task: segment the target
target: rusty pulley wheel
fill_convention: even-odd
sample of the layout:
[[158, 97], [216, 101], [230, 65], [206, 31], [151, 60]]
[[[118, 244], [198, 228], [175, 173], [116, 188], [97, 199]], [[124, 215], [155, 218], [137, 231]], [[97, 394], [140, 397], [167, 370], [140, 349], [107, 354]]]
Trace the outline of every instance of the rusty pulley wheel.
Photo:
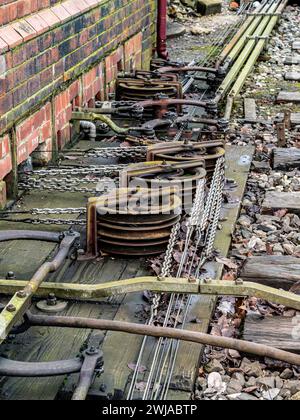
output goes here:
[[176, 194], [174, 188], [152, 190], [145, 188], [121, 188], [111, 193], [96, 199], [91, 199], [88, 211], [88, 249], [98, 249], [102, 252], [112, 254], [134, 256], [154, 255], [163, 252], [166, 248], [173, 226], [181, 219], [181, 200]]
[[147, 231], [151, 231], [159, 229], [164, 229], [172, 226], [179, 221], [181, 216], [175, 216], [171, 215], [168, 219], [164, 220], [164, 219], [154, 222], [149, 222], [147, 225], [145, 222], [135, 223], [127, 224], [129, 223], [121, 223], [114, 220], [110, 224], [106, 219], [102, 219], [101, 222], [98, 222], [98, 226], [105, 228], [112, 229], [117, 229], [121, 231], [131, 231], [135, 232], [137, 231], [142, 232]]
[[210, 178], [214, 170], [217, 160], [225, 154], [224, 146], [222, 141], [211, 141], [196, 143], [195, 142], [184, 142], [158, 143], [148, 147], [147, 160], [152, 161], [161, 160], [165, 160], [177, 162], [193, 161], [202, 160], [205, 164], [205, 168], [208, 174], [208, 178]]

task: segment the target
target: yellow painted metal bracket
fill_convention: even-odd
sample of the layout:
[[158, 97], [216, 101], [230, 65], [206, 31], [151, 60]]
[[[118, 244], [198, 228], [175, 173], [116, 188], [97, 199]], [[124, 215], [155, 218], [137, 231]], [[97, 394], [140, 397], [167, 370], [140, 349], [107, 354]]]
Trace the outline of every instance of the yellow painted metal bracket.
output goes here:
[[[234, 296], [245, 297], [252, 296], [260, 298], [298, 310], [300, 310], [300, 296], [295, 294], [259, 284], [254, 282], [209, 280], [192, 280], [185, 278], [165, 278], [146, 276], [98, 284], [55, 283], [43, 283], [35, 293], [35, 297], [47, 297], [49, 293], [54, 293], [59, 299], [74, 300], [92, 300], [115, 295], [149, 290], [160, 293], [170, 293], [197, 294], [219, 296]], [[24, 287], [24, 281], [10, 280], [0, 280], [0, 294], [9, 295], [13, 294]]]

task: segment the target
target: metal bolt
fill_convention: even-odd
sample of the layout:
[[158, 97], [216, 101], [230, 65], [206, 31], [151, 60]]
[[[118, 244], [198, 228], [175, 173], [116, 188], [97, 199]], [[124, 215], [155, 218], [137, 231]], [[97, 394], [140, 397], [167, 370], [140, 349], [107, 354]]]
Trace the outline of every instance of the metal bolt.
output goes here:
[[23, 299], [27, 296], [26, 292], [24, 291], [20, 291], [18, 292], [17, 293], [17, 297]]
[[12, 313], [13, 312], [17, 311], [16, 310], [16, 308], [13, 304], [9, 304], [6, 308], [7, 311]]
[[94, 355], [99, 353], [98, 349], [93, 346], [92, 346], [85, 352], [89, 355]]
[[57, 303], [57, 299], [55, 295], [56, 294], [50, 293], [48, 296], [47, 301], [47, 305], [50, 306], [55, 306]]
[[9, 280], [11, 279], [12, 280], [16, 278], [15, 275], [16, 274], [12, 271], [9, 271], [6, 276], [6, 279]]

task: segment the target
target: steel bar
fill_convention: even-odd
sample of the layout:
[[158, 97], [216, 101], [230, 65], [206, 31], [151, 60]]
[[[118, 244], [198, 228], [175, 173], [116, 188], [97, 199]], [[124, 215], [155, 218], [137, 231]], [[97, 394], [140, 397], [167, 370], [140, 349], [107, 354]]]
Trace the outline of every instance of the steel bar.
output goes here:
[[[60, 236], [61, 241], [56, 255], [52, 261], [44, 263], [35, 273], [29, 282], [23, 283], [23, 289], [14, 294], [14, 295], [0, 314], [0, 344], [4, 341], [11, 330], [14, 326], [23, 316], [30, 305], [32, 297], [36, 292], [49, 273], [54, 272], [60, 267], [68, 255], [75, 242], [79, 237], [78, 232], [69, 231]], [[31, 236], [27, 231], [26, 235], [28, 240], [33, 237], [37, 237], [38, 233]], [[15, 231], [13, 236], [18, 237]], [[40, 232], [41, 237], [45, 236]], [[7, 238], [4, 233], [4, 238]]]
[[103, 353], [97, 349], [91, 348], [85, 352], [84, 356], [84, 360], [81, 368], [79, 381], [72, 397], [72, 400], [86, 400], [89, 390], [92, 384], [95, 377], [95, 371], [99, 363], [99, 362], [103, 360]]
[[288, 3], [288, 0], [284, 0], [286, 1], [280, 2], [276, 10], [276, 14], [268, 19], [268, 23], [263, 32], [262, 35], [264, 38], [257, 41], [259, 42], [251, 41], [249, 42], [255, 42], [255, 47], [252, 53], [244, 67], [242, 71], [241, 71], [230, 92], [229, 95], [234, 98], [238, 95], [244, 84], [246, 79], [252, 70], [257, 60], [264, 48], [268, 37], [270, 35], [278, 21], [281, 14]]
[[0, 376], [17, 377], [46, 377], [57, 376], [75, 373], [80, 372], [84, 361], [80, 358], [78, 358], [67, 360], [56, 361], [50, 362], [22, 362], [4, 358], [0, 356]]
[[230, 52], [241, 38], [252, 23], [253, 22], [256, 15], [264, 8], [264, 4], [257, 9], [257, 10], [253, 16], [249, 16], [231, 40], [226, 46], [220, 54], [218, 58], [218, 60], [216, 64], [216, 68], [219, 68]]
[[213, 74], [217, 73], [217, 69], [215, 68], [204, 67], [198, 66], [175, 67], [168, 66], [170, 67], [163, 67], [158, 69], [157, 72], [158, 74], [173, 73], [200, 72], [211, 73]]
[[[257, 50], [257, 43], [255, 39], [250, 39], [245, 43], [243, 39], [243, 48], [234, 64], [223, 81], [218, 90], [216, 97], [217, 102], [224, 97], [224, 96], [230, 88], [230, 86], [235, 82], [237, 75], [240, 80], [240, 72], [243, 67], [244, 66], [253, 50], [254, 50], [254, 54]], [[273, 17], [265, 16], [261, 21], [257, 28], [252, 35], [256, 36], [265, 35], [265, 30], [269, 23], [273, 19], [278, 19], [278, 16]], [[271, 4], [270, 12], [275, 12], [279, 4], [281, 4], [281, 1], [277, 1]], [[266, 40], [261, 40], [257, 42], [263, 42], [263, 46]]]
[[143, 325], [118, 321], [93, 319], [89, 318], [54, 316], [41, 316], [28, 313], [27, 316], [29, 323], [33, 326], [59, 327], [66, 328], [92, 329], [125, 332], [130, 334], [145, 335], [155, 337], [162, 337], [208, 345], [236, 350], [240, 352], [252, 354], [262, 357], [266, 357], [285, 362], [294, 365], [300, 365], [300, 355], [291, 353], [271, 347], [242, 340], [223, 337], [218, 337], [207, 334], [179, 329], [175, 329], [167, 327], [160, 327], [147, 325]]
[[0, 242], [10, 241], [15, 240], [33, 240], [59, 243], [60, 242], [62, 238], [61, 233], [42, 231], [18, 230], [6, 230], [4, 231], [0, 231]]
[[[233, 281], [207, 280], [190, 280], [186, 278], [179, 278], [167, 277], [163, 278], [157, 277], [146, 276], [98, 284], [55, 283], [43, 283], [34, 294], [37, 297], [47, 297], [49, 293], [53, 293], [59, 298], [69, 300], [84, 300], [95, 299], [127, 293], [140, 292], [146, 290], [163, 293], [198, 294], [220, 296], [233, 296], [242, 297], [252, 296], [260, 298], [298, 310], [300, 310], [300, 296], [295, 294], [253, 282], [243, 282], [237, 283]], [[14, 293], [24, 287], [25, 281], [11, 280], [0, 280], [0, 294], [9, 295]]]

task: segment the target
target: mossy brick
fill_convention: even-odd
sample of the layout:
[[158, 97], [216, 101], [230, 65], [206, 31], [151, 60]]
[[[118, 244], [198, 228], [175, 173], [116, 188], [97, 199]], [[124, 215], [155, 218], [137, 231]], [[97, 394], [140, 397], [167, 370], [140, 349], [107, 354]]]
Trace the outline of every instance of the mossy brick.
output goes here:
[[[6, 194], [6, 183], [4, 181], [0, 181], [0, 209], [4, 209], [6, 204], [7, 199]], [[0, 170], [0, 175], [1, 173], [1, 168]], [[1, 166], [1, 162], [0, 160], [0, 164]]]
[[220, 0], [197, 0], [197, 4], [196, 5], [197, 11], [203, 15], [210, 15], [214, 14], [221, 13], [222, 9], [222, 1]]

